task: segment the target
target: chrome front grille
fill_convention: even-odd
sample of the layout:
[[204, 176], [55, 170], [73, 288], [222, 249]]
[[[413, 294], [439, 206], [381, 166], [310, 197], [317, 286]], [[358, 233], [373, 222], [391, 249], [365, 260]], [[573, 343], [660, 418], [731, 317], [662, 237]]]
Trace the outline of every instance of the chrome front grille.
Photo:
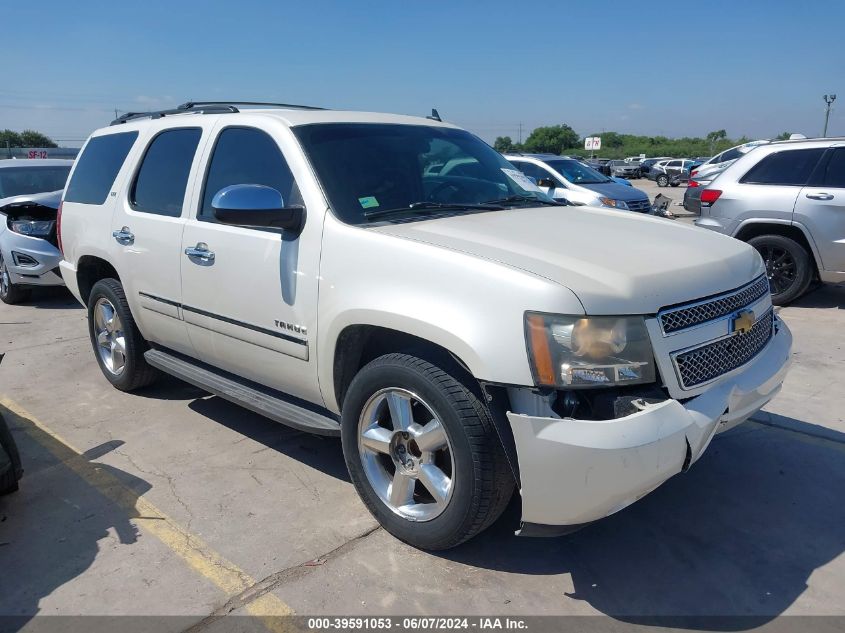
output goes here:
[[755, 323], [747, 333], [736, 333], [711, 343], [673, 355], [673, 359], [682, 388], [687, 389], [706, 383], [747, 363], [761, 351], [772, 337], [774, 326], [774, 311], [769, 308]]
[[627, 201], [627, 205], [629, 210], [637, 212], [646, 212], [651, 209], [651, 205], [648, 199], [642, 199], [640, 200]]
[[762, 275], [742, 288], [697, 303], [661, 310], [658, 314], [659, 321], [664, 334], [669, 334], [725, 316], [754, 302], [769, 292], [768, 278]]

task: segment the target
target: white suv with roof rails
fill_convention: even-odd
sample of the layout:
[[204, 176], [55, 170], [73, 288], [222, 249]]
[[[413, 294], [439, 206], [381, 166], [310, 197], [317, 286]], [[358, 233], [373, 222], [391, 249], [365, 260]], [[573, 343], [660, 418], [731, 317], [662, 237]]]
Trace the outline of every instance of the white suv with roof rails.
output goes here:
[[715, 434], [742, 422], [778, 393], [789, 361], [792, 335], [773, 313], [762, 260], [753, 248], [730, 238], [632, 213], [556, 204], [482, 140], [445, 122], [405, 116], [286, 107], [245, 110], [240, 104], [201, 103], [144, 115], [127, 115], [89, 137], [72, 172], [60, 212], [61, 271], [70, 290], [87, 307], [92, 348], [104, 375], [118, 390], [138, 390], [164, 371], [292, 427], [341, 438], [350, 477], [368, 508], [390, 533], [421, 548], [443, 549], [466, 540], [496, 521], [516, 487], [522, 497], [521, 535], [561, 534], [620, 510], [698, 461]]

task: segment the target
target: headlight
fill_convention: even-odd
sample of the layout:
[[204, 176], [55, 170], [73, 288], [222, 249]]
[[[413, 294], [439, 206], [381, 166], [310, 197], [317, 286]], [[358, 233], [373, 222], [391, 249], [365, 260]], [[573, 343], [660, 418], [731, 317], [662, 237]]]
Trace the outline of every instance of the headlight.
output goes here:
[[53, 229], [55, 221], [51, 220], [13, 220], [9, 225], [12, 231], [24, 235], [38, 237], [44, 237], [49, 236]]
[[656, 375], [652, 349], [643, 317], [588, 317], [553, 315], [527, 312], [525, 318], [526, 336], [530, 363], [535, 382], [539, 386], [583, 388], [637, 384], [654, 382]]
[[619, 209], [628, 210], [628, 205], [623, 201], [604, 197], [600, 197], [599, 199], [601, 203], [605, 206]]

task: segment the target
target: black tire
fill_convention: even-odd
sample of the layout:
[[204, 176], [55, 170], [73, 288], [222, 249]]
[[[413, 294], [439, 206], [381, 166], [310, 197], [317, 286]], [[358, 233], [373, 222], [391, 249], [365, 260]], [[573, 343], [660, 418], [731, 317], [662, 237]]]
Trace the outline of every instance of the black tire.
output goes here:
[[[152, 384], [160, 373], [147, 363], [143, 355], [149, 346], [140, 333], [129, 308], [123, 288], [119, 281], [109, 278], [95, 282], [88, 299], [88, 316], [89, 334], [95, 356], [103, 374], [116, 389], [129, 392]], [[100, 298], [105, 298], [113, 306], [120, 320], [125, 344], [125, 363], [121, 372], [116, 374], [107, 368], [100, 354], [95, 329], [94, 308]]]
[[2, 253], [0, 253], [0, 283], [0, 300], [7, 304], [12, 305], [19, 303], [28, 299], [31, 294], [31, 290], [16, 284], [11, 283]]
[[[514, 480], [489, 411], [471, 388], [472, 379], [456, 368], [446, 371], [430, 362], [408, 354], [394, 353], [377, 358], [361, 369], [352, 382], [345, 396], [342, 409], [342, 439], [344, 454], [350, 476], [365, 505], [384, 528], [399, 539], [421, 549], [442, 550], [457, 546], [490, 526], [503, 512], [512, 496]], [[365, 405], [373, 395], [386, 388], [400, 388], [417, 394], [429, 404], [445, 429], [454, 461], [451, 498], [442, 513], [427, 521], [412, 521], [397, 514], [377, 495], [365, 472], [358, 446], [359, 420]]]
[[797, 242], [787, 237], [780, 235], [761, 235], [751, 239], [747, 242], [759, 251], [763, 258], [769, 278], [773, 304], [778, 306], [787, 305], [801, 296], [807, 291], [813, 278], [813, 266], [810, 255], [804, 247]]
[[678, 182], [673, 182], [669, 184], [671, 185], [669, 186], [674, 187], [678, 187], [680, 183]]
[[656, 182], [659, 187], [665, 187], [669, 184], [669, 180], [667, 176], [665, 174], [661, 174], [656, 177]]
[[10, 459], [11, 463], [11, 468], [7, 472], [0, 476], [0, 495], [8, 494], [18, 490], [18, 481], [21, 477], [23, 472], [20, 456], [15, 441], [1, 414], [0, 417], [0, 449], [6, 452]]

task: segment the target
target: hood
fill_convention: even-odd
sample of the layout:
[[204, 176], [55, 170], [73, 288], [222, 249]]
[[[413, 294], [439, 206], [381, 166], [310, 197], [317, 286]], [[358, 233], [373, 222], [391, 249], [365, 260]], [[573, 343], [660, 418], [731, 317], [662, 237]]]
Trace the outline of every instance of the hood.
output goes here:
[[647, 195], [643, 192], [631, 187], [619, 184], [615, 182], [605, 182], [607, 183], [589, 184], [577, 184], [577, 186], [584, 188], [597, 193], [602, 196], [625, 201], [647, 199]]
[[61, 199], [63, 191], [58, 189], [58, 191], [14, 196], [4, 198], [0, 198], [0, 210], [7, 207], [35, 205], [58, 209]]
[[659, 218], [582, 206], [578, 207], [549, 207], [489, 212], [373, 227], [375, 231], [469, 254], [529, 272], [567, 287], [578, 296], [588, 315], [654, 314], [662, 307], [694, 300], [733, 289], [746, 283], [763, 272], [762, 260], [754, 249], [743, 242], [709, 231]]

